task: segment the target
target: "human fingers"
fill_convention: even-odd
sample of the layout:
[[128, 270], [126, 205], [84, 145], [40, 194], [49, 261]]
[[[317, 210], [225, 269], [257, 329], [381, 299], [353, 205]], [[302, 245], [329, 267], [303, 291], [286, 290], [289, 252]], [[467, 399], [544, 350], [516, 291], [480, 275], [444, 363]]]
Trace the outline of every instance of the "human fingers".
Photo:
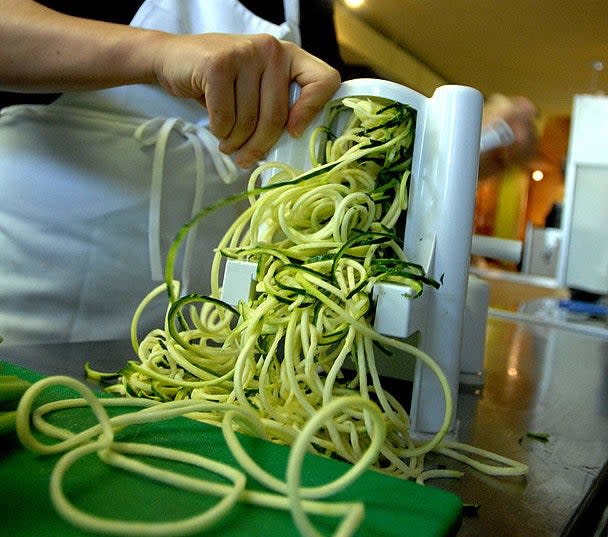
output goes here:
[[[237, 157], [239, 165], [245, 162], [252, 164], [266, 153], [286, 127], [292, 136], [300, 136], [311, 121], [322, 109], [340, 85], [340, 75], [336, 70], [318, 58], [306, 52], [292, 43], [281, 41], [282, 51], [286, 53], [287, 64], [283, 64], [283, 55], [277, 55], [277, 61], [269, 64], [261, 82], [260, 115], [255, 133], [239, 151]], [[295, 81], [300, 87], [300, 95], [289, 111], [289, 84]]]
[[278, 40], [269, 36], [261, 36], [255, 35], [247, 36], [223, 34], [208, 34], [200, 37], [205, 42], [205, 54], [201, 66], [191, 78], [193, 92], [197, 91], [198, 84], [194, 81], [200, 76], [200, 93], [197, 99], [208, 109], [210, 130], [220, 141], [220, 149], [229, 154], [240, 148], [255, 130], [258, 123], [260, 80], [266, 68], [267, 59], [265, 43]]
[[258, 123], [258, 113], [260, 94], [260, 80], [261, 74], [256, 70], [244, 70], [239, 74], [234, 82], [234, 91], [230, 97], [232, 101], [231, 105], [234, 112], [234, 118], [230, 130], [224, 129], [224, 134], [220, 138], [219, 150], [227, 154], [231, 154], [241, 148], [254, 132]]
[[243, 86], [243, 80], [256, 80], [258, 75], [248, 49], [249, 45], [247, 41], [243, 41], [240, 37], [210, 34], [206, 36], [212, 46], [205, 64], [202, 101], [208, 112], [209, 118], [209, 129], [219, 140], [225, 140], [234, 132], [237, 121], [237, 91], [239, 87], [239, 78]]
[[[253, 135], [238, 151], [236, 157], [238, 164], [245, 167], [254, 163], [270, 149], [286, 127], [292, 136], [300, 136], [312, 120], [321, 110], [338, 88], [340, 83], [340, 75], [334, 68], [290, 42], [280, 42], [284, 54], [267, 57], [275, 59], [269, 62], [261, 80], [259, 116], [257, 125]], [[300, 95], [289, 111], [289, 84], [294, 81], [301, 87]]]
[[[334, 69], [291, 43], [266, 35], [241, 36], [224, 34], [205, 34], [196, 36], [166, 36], [157, 64], [157, 80], [172, 95], [196, 99], [207, 108], [209, 116], [209, 129], [220, 141], [220, 150], [230, 154], [237, 152], [237, 163], [245, 167], [259, 159], [273, 144], [287, 125], [292, 135], [299, 135], [332, 95], [339, 85], [339, 75]], [[288, 90], [291, 81], [297, 82], [302, 88], [301, 95], [292, 110], [288, 112]]]
[[534, 118], [538, 114], [538, 110], [533, 102], [525, 97], [521, 96], [513, 97], [512, 104], [513, 108], [521, 115], [531, 118]]
[[[288, 58], [282, 49], [282, 44], [275, 40], [268, 47], [267, 62], [259, 80], [259, 88], [257, 106], [257, 122], [250, 135], [239, 148], [235, 155], [236, 163], [244, 167], [248, 167], [264, 156], [280, 136], [286, 125], [289, 107], [289, 77], [290, 71]], [[243, 97], [248, 99], [249, 95], [244, 92]], [[237, 111], [241, 106], [237, 104]]]
[[338, 88], [340, 84], [340, 75], [338, 71], [320, 59], [294, 46], [292, 50], [291, 79], [297, 83], [301, 89], [299, 97], [290, 110], [286, 126], [291, 135], [300, 136], [311, 121], [322, 109]]
[[234, 84], [233, 80], [225, 78], [221, 79], [217, 78], [211, 78], [207, 85], [203, 94], [200, 100], [207, 110], [209, 118], [209, 131], [219, 139], [225, 138], [232, 131], [235, 121], [236, 116], [234, 104]]
[[235, 82], [243, 62], [240, 58], [246, 48], [239, 36], [212, 33], [193, 35], [178, 35], [161, 33], [160, 45], [155, 54], [157, 58], [155, 72], [159, 84], [171, 95], [183, 98], [193, 99], [200, 103], [207, 109], [209, 118], [209, 130], [218, 138], [225, 138], [232, 130], [236, 119], [235, 102]]

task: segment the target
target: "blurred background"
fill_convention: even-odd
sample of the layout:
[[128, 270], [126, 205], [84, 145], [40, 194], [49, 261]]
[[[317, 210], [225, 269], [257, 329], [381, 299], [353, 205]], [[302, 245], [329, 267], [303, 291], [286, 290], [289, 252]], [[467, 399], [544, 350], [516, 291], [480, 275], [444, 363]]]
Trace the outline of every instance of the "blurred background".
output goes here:
[[[476, 87], [487, 98], [495, 94], [528, 97], [538, 108], [537, 126], [538, 143], [535, 153], [526, 162], [508, 166], [494, 175], [481, 178], [478, 184], [474, 234], [506, 240], [522, 245], [520, 258], [495, 259], [479, 256], [473, 258], [473, 269], [506, 282], [516, 281], [528, 298], [535, 296], [581, 296], [595, 300], [608, 293], [608, 260], [600, 255], [600, 283], [585, 284], [594, 279], [583, 275], [583, 283], [565, 281], [566, 261], [560, 266], [561, 249], [570, 241], [572, 188], [567, 188], [568, 151], [572, 127], [573, 104], [576, 96], [597, 97], [601, 106], [607, 106], [603, 91], [608, 90], [608, 20], [605, 1], [570, 2], [514, 0], [499, 3], [476, 0], [429, 1], [425, 0], [337, 0], [335, 10], [336, 26], [342, 57], [355, 73], [370, 74], [406, 85], [429, 97], [439, 85], [454, 83]], [[587, 200], [601, 198], [600, 207], [608, 208], [608, 167], [598, 160]], [[590, 244], [608, 252], [608, 220], [601, 216], [593, 222], [597, 229], [582, 251], [583, 256], [598, 257], [598, 251], [586, 251]], [[522, 301], [509, 290], [494, 298], [494, 303], [512, 310]], [[602, 123], [599, 127], [608, 141], [608, 124]], [[589, 137], [597, 140], [598, 136], [590, 131]], [[607, 141], [604, 153], [608, 155]]]

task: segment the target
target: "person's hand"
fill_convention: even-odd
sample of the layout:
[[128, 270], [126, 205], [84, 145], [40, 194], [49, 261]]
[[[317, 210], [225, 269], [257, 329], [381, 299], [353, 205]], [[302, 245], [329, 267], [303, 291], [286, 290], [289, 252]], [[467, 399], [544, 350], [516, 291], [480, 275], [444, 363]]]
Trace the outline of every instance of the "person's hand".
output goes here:
[[481, 155], [480, 162], [480, 176], [490, 175], [500, 171], [510, 164], [522, 164], [528, 162], [535, 154], [537, 147], [537, 137], [536, 118], [538, 113], [536, 107], [529, 99], [520, 96], [514, 97], [507, 97], [496, 93], [488, 99], [484, 107], [482, 126], [486, 127], [497, 121], [504, 121], [511, 129], [513, 133], [513, 141], [508, 145], [493, 150]]
[[534, 104], [528, 99], [522, 96], [508, 97], [496, 93], [490, 97], [484, 107], [483, 118], [483, 124], [487, 125], [497, 120], [504, 120], [512, 130], [514, 137], [513, 143], [507, 146], [508, 158], [513, 161], [523, 161], [530, 157], [536, 146], [537, 137], [536, 124], [537, 110]]
[[[308, 124], [323, 107], [339, 86], [340, 76], [336, 70], [292, 43], [278, 40], [270, 35], [235, 35], [211, 33], [198, 35], [165, 35], [154, 67], [159, 84], [172, 95], [195, 99], [207, 108], [209, 114], [210, 130], [220, 141], [219, 150], [228, 154], [235, 154], [236, 163], [245, 168], [250, 166], [263, 157], [286, 128], [293, 136], [299, 136]], [[289, 110], [289, 86], [292, 81], [301, 87], [300, 97]]]
[[[293, 44], [268, 35], [236, 35], [213, 33], [195, 35], [175, 34], [65, 15], [32, 0], [0, 0], [0, 88], [11, 91], [60, 93], [67, 91], [87, 91], [132, 84], [159, 84], [172, 95], [197, 100], [208, 109], [211, 132], [220, 140], [219, 149], [228, 154], [235, 153], [236, 163], [246, 168], [252, 165], [268, 151], [286, 127], [293, 136], [300, 135], [337, 89], [341, 80], [337, 70]], [[289, 110], [289, 85], [293, 82], [301, 86], [301, 95]]]

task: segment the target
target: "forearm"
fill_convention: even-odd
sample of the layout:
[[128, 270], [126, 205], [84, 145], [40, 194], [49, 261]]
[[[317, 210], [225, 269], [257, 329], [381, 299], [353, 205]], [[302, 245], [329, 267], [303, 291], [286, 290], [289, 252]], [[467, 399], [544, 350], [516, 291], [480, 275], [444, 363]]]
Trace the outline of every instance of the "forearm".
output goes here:
[[[293, 135], [299, 135], [334, 93], [340, 82], [338, 71], [293, 44], [265, 34], [234, 35], [210, 32], [196, 35], [178, 35], [68, 16], [55, 12], [31, 0], [0, 0], [0, 89], [25, 92], [57, 92], [98, 89], [129, 84], [157, 84], [172, 96], [195, 100], [208, 109], [210, 131], [220, 140], [220, 151], [233, 154], [239, 166], [248, 167], [261, 158], [286, 128]], [[289, 109], [288, 89], [293, 81], [300, 85], [301, 93], [296, 103]]]
[[70, 90], [87, 90], [134, 83], [156, 83], [154, 72], [154, 48], [165, 38], [162, 33], [115, 24], [73, 17], [58, 13], [30, 0], [0, 0], [0, 89], [28, 92], [60, 92]]

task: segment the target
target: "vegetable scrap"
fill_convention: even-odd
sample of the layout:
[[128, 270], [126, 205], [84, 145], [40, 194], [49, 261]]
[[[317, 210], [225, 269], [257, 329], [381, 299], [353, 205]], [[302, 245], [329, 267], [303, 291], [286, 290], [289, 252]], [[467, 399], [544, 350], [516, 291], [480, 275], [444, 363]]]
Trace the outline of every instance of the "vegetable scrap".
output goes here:
[[530, 431], [526, 433], [527, 437], [544, 442], [548, 442], [550, 438], [550, 434], [543, 432], [534, 432]]
[[31, 385], [30, 383], [14, 375], [6, 375], [0, 374], [0, 436], [8, 434], [14, 433], [15, 429], [16, 411], [18, 404], [20, 398]]

